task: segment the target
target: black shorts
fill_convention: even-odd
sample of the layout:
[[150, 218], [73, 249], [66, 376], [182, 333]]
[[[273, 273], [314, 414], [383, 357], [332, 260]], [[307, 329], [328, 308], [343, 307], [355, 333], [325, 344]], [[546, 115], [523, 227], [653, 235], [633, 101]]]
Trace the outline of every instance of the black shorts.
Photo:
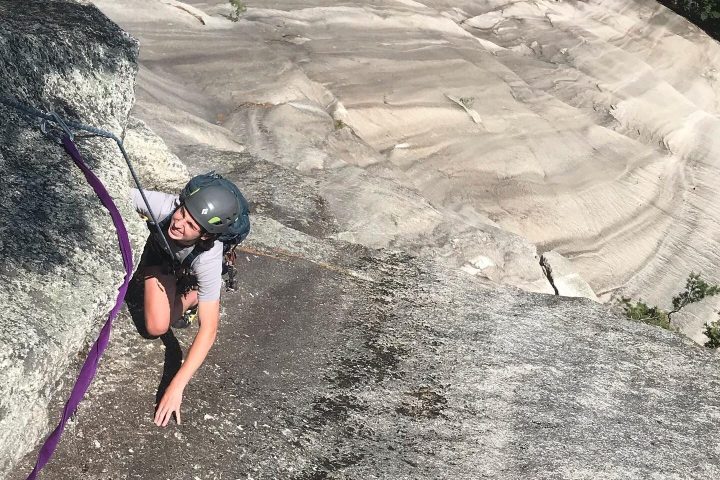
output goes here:
[[[151, 234], [146, 243], [138, 268], [138, 270], [150, 267], [161, 267], [161, 272], [172, 276], [172, 263], [169, 257], [162, 248], [158, 246], [154, 240]], [[190, 290], [197, 289], [197, 278], [186, 270], [175, 272], [178, 293], [183, 294]]]
[[165, 267], [164, 270], [170, 273], [172, 263], [168, 255], [158, 246], [152, 235], [146, 241], [145, 247], [140, 260], [139, 268], [146, 267]]

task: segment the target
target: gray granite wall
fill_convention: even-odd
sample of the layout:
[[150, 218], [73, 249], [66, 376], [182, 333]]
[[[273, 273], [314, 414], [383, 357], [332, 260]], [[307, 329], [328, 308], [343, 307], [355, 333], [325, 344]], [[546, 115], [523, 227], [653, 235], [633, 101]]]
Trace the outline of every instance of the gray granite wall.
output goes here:
[[[115, 299], [123, 270], [111, 219], [63, 148], [42, 135], [34, 121], [29, 121], [13, 109], [0, 104], [0, 324], [0, 477], [56, 423], [60, 412], [47, 409], [50, 399], [58, 396], [84, 358], [84, 350], [97, 333]], [[44, 110], [52, 108], [66, 117], [121, 134], [134, 100], [133, 90], [139, 44], [92, 6], [66, 1], [0, 1], [0, 94]], [[128, 175], [124, 162], [114, 142], [103, 139], [77, 139], [79, 149], [116, 200], [125, 218], [134, 218], [127, 202]], [[136, 248], [144, 233], [139, 222], [129, 225]]]

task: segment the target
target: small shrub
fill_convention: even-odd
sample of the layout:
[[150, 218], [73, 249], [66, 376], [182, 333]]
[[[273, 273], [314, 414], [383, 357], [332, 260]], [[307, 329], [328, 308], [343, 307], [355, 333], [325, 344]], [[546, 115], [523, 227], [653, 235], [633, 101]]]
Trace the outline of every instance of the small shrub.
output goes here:
[[714, 322], [708, 323], [705, 324], [705, 329], [704, 334], [708, 337], [708, 341], [703, 345], [706, 347], [715, 349], [720, 348], [720, 324], [719, 320]]
[[720, 5], [713, 5], [709, 2], [702, 6], [700, 16], [701, 20], [705, 21], [709, 19], [720, 19]]
[[673, 310], [669, 312], [669, 316], [679, 311], [684, 307], [689, 304], [697, 302], [707, 297], [717, 295], [720, 291], [720, 286], [709, 284], [702, 279], [699, 274], [691, 272], [686, 282], [685, 291], [672, 298]]
[[700, 27], [715, 39], [720, 39], [720, 0], [658, 0], [659, 2]]
[[235, 22], [239, 20], [240, 16], [247, 11], [247, 7], [242, 0], [229, 0], [230, 5], [233, 7], [233, 12], [229, 15], [229, 19]]
[[[633, 303], [630, 298], [624, 297], [619, 301], [627, 318], [658, 326], [670, 330], [674, 330], [671, 321], [671, 315], [678, 312], [686, 306], [708, 297], [720, 294], [720, 285], [709, 284], [703, 280], [699, 274], [691, 272], [686, 281], [685, 290], [672, 298], [673, 311], [668, 312], [656, 307], [652, 307], [641, 301]], [[720, 320], [706, 324], [704, 333], [709, 339], [705, 346], [711, 348], [720, 348]]]
[[459, 101], [465, 108], [470, 109], [471, 109], [474, 103], [475, 98], [473, 97], [461, 97], [460, 96]]
[[717, 0], [672, 0], [672, 3], [677, 6], [680, 11], [691, 16], [699, 16], [702, 22], [711, 18], [714, 19], [720, 18], [720, 2]]
[[641, 301], [634, 303], [628, 298], [623, 297], [621, 300], [622, 307], [627, 318], [649, 324], [658, 326], [670, 330], [671, 326], [668, 314], [667, 312], [657, 307], [651, 307]]

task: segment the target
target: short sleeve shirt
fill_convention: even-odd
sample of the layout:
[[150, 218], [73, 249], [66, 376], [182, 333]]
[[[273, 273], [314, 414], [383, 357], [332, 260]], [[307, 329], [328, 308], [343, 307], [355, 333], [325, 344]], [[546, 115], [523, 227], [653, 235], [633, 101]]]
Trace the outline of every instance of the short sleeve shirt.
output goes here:
[[[201, 253], [195, 258], [190, 266], [191, 273], [197, 278], [198, 288], [198, 301], [214, 301], [220, 298], [222, 284], [223, 242], [215, 241], [213, 247]], [[144, 190], [149, 205], [158, 222], [164, 219], [173, 213], [179, 204], [179, 197], [161, 192]], [[181, 263], [192, 251], [194, 246], [187, 247], [179, 245], [167, 236], [167, 230], [163, 232], [173, 252]], [[138, 189], [131, 189], [132, 199], [136, 210], [146, 217], [151, 218], [141, 194]]]

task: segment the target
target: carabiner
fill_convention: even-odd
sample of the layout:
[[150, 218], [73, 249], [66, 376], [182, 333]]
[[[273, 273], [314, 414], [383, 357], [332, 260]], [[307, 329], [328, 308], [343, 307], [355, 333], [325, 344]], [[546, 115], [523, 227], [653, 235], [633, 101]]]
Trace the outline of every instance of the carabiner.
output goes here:
[[72, 142], [74, 139], [74, 134], [64, 120], [55, 112], [51, 110], [50, 114], [54, 119], [56, 123], [60, 126], [61, 129], [69, 138]]
[[40, 122], [40, 131], [46, 136], [56, 143], [62, 144], [62, 140], [59, 135], [53, 132], [49, 126], [49, 121], [46, 119], [42, 119]]

